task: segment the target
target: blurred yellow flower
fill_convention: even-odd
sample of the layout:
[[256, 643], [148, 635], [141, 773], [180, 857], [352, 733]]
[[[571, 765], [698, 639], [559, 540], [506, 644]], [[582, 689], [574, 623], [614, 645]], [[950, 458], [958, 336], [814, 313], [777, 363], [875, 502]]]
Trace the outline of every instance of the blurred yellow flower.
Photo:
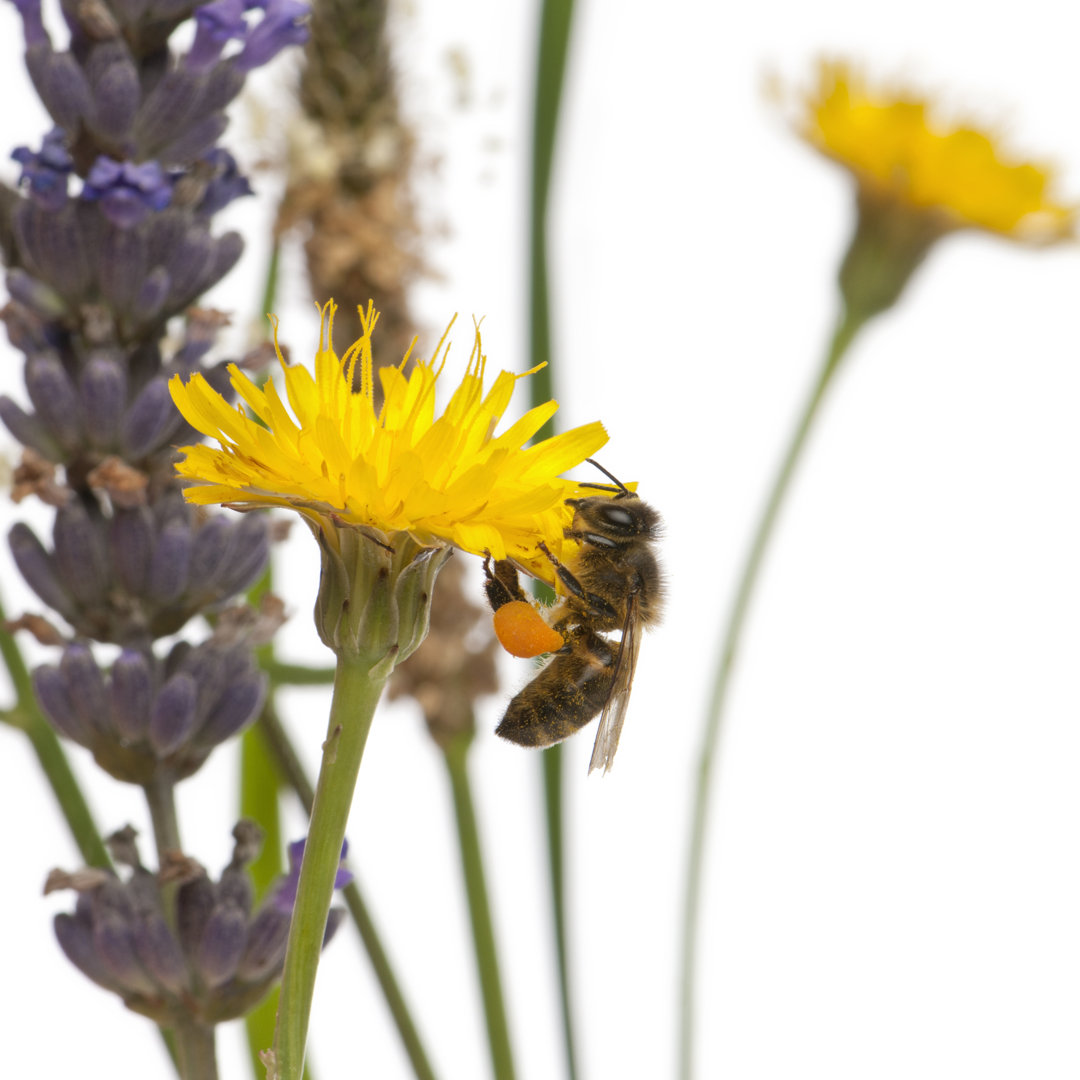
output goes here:
[[271, 380], [261, 389], [234, 365], [229, 368], [233, 387], [255, 418], [228, 402], [198, 373], [185, 384], [178, 375], [169, 383], [173, 400], [192, 427], [220, 443], [220, 449], [202, 445], [185, 446], [178, 473], [193, 483], [184, 494], [194, 504], [226, 503], [243, 507], [280, 506], [297, 510], [318, 530], [341, 524], [372, 527], [388, 534], [407, 532], [421, 543], [446, 542], [473, 553], [513, 559], [533, 575], [554, 584], [552, 563], [537, 550], [541, 538], [556, 554], [563, 551], [573, 513], [564, 500], [584, 494], [577, 484], [559, 476], [591, 455], [608, 440], [602, 424], [595, 422], [524, 447], [557, 410], [555, 401], [531, 409], [499, 435], [495, 434], [519, 377], [502, 371], [484, 394], [485, 361], [478, 327], [467, 371], [442, 412], [436, 416], [435, 390], [446, 360], [448, 330], [429, 361], [379, 369], [385, 404], [375, 413], [371, 335], [379, 316], [371, 304], [360, 312], [363, 333], [340, 360], [333, 351], [331, 330], [335, 306], [332, 300], [321, 309], [322, 323], [313, 374], [302, 365], [282, 362], [289, 411]]
[[1055, 177], [1051, 167], [1017, 159], [1005, 152], [995, 136], [968, 126], [948, 126], [935, 117], [933, 103], [900, 86], [868, 86], [858, 70], [840, 61], [821, 61], [815, 86], [803, 96], [795, 120], [796, 129], [808, 143], [855, 174], [862, 196], [904, 210], [915, 210], [933, 217], [938, 231], [973, 227], [1026, 243], [1048, 243], [1071, 236], [1075, 228], [1077, 208], [1057, 201], [1052, 194]]

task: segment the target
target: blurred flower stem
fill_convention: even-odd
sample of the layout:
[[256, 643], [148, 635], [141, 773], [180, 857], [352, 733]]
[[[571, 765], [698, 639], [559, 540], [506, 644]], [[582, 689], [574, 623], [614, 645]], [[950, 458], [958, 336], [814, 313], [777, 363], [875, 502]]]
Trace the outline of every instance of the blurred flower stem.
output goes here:
[[467, 758], [473, 735], [467, 730], [448, 739], [443, 743], [444, 758], [451, 783], [463, 870], [491, 1053], [493, 1070], [496, 1080], [514, 1080], [515, 1074], [493, 929], [483, 866], [480, 843], [467, 766]]
[[780, 464], [746, 556], [723, 636], [707, 708], [704, 735], [697, 760], [682, 928], [680, 995], [679, 1080], [689, 1080], [693, 1075], [693, 1053], [696, 969], [706, 828], [712, 791], [711, 782], [721, 734], [725, 702], [744, 623], [758, 578], [759, 572], [787, 491], [829, 386], [858, 331], [867, 321], [847, 308], [838, 320], [823, 363], [803, 407], [786, 452]]
[[[374, 923], [361, 894], [358, 883], [355, 879], [341, 891], [348, 909], [362, 940], [416, 1076], [418, 1080], [435, 1080], [435, 1074]], [[296, 795], [307, 814], [311, 814], [315, 796], [315, 790], [275, 710], [269, 706], [264, 711], [257, 728], [276, 764], [276, 768]]]
[[[573, 0], [545, 0], [540, 11], [534, 108], [530, 213], [530, 367], [546, 364], [534, 377], [531, 386], [534, 406], [554, 396], [547, 244], [549, 194], [565, 69], [572, 23]], [[564, 825], [564, 755], [561, 743], [542, 752], [545, 807], [553, 917], [567, 1073], [569, 1080], [578, 1077], [570, 986], [567, 938]], [[541, 436], [553, 435], [554, 425], [542, 429]]]
[[24, 733], [30, 742], [43, 772], [82, 857], [88, 866], [108, 868], [111, 862], [87, 803], [58, 738], [42, 716], [33, 693], [29, 672], [12, 634], [1, 627], [6, 617], [0, 604], [0, 653], [10, 676], [16, 700], [11, 707], [0, 712], [0, 720]]
[[349, 813], [368, 732], [389, 671], [380, 664], [373, 669], [369, 656], [341, 652], [338, 656], [337, 669], [320, 774], [317, 783], [284, 965], [274, 1045], [274, 1064], [267, 1074], [273, 1080], [298, 1080], [302, 1075], [312, 995]]

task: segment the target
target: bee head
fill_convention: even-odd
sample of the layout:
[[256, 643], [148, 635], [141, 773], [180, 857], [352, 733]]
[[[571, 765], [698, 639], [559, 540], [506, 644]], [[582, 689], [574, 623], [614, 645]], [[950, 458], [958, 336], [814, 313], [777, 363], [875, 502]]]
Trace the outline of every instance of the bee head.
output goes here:
[[659, 524], [659, 515], [634, 493], [625, 490], [614, 497], [595, 496], [581, 499], [570, 499], [566, 502], [575, 512], [570, 534], [585, 543], [610, 548], [619, 547], [640, 539], [653, 540]]

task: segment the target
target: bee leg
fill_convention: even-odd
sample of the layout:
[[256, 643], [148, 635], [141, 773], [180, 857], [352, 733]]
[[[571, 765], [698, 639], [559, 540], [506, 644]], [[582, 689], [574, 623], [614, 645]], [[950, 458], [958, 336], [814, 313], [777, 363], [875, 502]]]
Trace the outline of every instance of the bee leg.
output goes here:
[[485, 592], [492, 610], [497, 610], [505, 604], [514, 601], [525, 601], [526, 597], [521, 589], [516, 568], [509, 560], [495, 560], [493, 570], [490, 552], [485, 552], [483, 566], [485, 577]]
[[540, 541], [538, 545], [540, 549], [552, 563], [555, 568], [557, 576], [569, 592], [576, 598], [587, 606], [593, 615], [610, 619], [618, 620], [618, 613], [607, 600], [594, 593], [587, 591], [573, 573], [552, 554], [544, 541]]

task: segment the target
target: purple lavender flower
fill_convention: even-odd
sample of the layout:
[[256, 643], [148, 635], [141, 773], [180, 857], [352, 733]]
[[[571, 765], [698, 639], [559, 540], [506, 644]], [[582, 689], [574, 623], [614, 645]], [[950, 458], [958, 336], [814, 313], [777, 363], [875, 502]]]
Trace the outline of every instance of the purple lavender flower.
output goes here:
[[27, 49], [43, 43], [48, 43], [49, 39], [42, 20], [40, 0], [14, 0], [14, 4], [23, 20], [24, 38]]
[[245, 5], [243, 0], [215, 0], [195, 10], [196, 34], [195, 40], [184, 61], [184, 67], [195, 73], [201, 73], [213, 65], [219, 58], [228, 40], [243, 38], [248, 31], [244, 16]]
[[116, 227], [125, 229], [135, 227], [152, 211], [160, 211], [169, 205], [172, 195], [171, 185], [160, 165], [155, 160], [141, 163], [119, 162], [101, 155], [91, 168], [83, 187], [82, 196], [89, 201], [100, 200], [103, 213]]
[[18, 183], [28, 185], [31, 197], [46, 210], [60, 210], [67, 198], [68, 177], [73, 170], [73, 161], [66, 148], [64, 130], [55, 128], [43, 138], [41, 150], [36, 153], [23, 145], [12, 152], [11, 157], [22, 166]]
[[[290, 844], [288, 848], [289, 872], [273, 894], [272, 901], [275, 907], [284, 912], [290, 913], [295, 905], [303, 854], [306, 844], [306, 839], [301, 839]], [[343, 867], [339, 867], [334, 883], [334, 888], [338, 890], [343, 889], [354, 880], [354, 875]], [[348, 850], [348, 841], [344, 840], [341, 852], [341, 862], [346, 858]]]
[[262, 0], [250, 6], [263, 8], [263, 17], [247, 36], [243, 50], [236, 59], [236, 66], [239, 71], [248, 72], [268, 62], [287, 46], [303, 44], [308, 40], [309, 30], [301, 22], [310, 12], [310, 6], [297, 0]]

